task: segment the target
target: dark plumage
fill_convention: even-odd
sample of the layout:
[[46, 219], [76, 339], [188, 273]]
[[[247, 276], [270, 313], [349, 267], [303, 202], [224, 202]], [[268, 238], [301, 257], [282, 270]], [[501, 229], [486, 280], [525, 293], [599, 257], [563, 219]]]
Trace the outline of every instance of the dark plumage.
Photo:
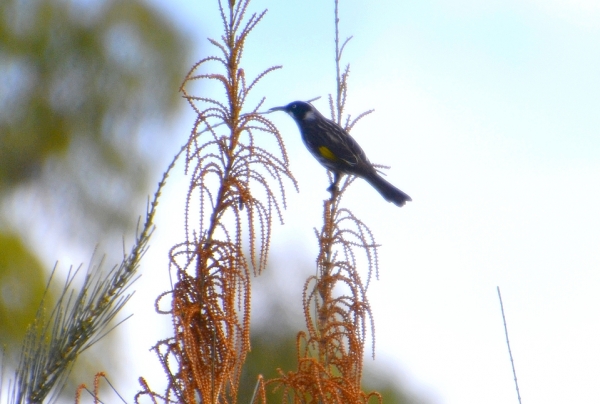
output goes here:
[[311, 153], [321, 164], [334, 173], [334, 181], [329, 190], [335, 191], [342, 174], [350, 174], [364, 179], [370, 184], [387, 200], [401, 207], [408, 201], [413, 201], [410, 197], [380, 176], [356, 141], [342, 128], [334, 122], [326, 118], [314, 107], [308, 103], [300, 101], [295, 101], [285, 106], [272, 108], [271, 111], [285, 111], [294, 119], [298, 126], [303, 140], [306, 146]]

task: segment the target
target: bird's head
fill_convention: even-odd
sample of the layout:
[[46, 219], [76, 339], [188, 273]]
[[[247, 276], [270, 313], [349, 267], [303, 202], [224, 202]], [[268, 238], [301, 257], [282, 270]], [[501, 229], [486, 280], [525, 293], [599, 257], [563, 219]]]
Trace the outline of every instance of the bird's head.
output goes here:
[[306, 102], [300, 101], [295, 101], [285, 106], [271, 108], [270, 111], [283, 111], [288, 113], [293, 118], [297, 121], [303, 121], [315, 118], [316, 109], [310, 104]]

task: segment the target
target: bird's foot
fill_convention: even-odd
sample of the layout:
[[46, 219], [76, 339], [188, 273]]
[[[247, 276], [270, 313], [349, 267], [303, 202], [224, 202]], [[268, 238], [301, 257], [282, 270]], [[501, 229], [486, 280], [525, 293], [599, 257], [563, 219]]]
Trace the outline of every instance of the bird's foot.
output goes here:
[[331, 193], [331, 198], [333, 199], [337, 196], [339, 192], [339, 187], [338, 189], [337, 184], [333, 183], [327, 189], [327, 191]]

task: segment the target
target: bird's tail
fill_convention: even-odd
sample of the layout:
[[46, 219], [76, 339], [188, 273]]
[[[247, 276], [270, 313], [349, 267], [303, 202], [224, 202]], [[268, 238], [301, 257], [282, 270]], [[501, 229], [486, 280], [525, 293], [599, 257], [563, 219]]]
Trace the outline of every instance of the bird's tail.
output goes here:
[[383, 197], [386, 200], [393, 203], [401, 208], [407, 201], [412, 201], [411, 197], [397, 188], [387, 181], [385, 179], [375, 172], [365, 177], [365, 180], [371, 184]]

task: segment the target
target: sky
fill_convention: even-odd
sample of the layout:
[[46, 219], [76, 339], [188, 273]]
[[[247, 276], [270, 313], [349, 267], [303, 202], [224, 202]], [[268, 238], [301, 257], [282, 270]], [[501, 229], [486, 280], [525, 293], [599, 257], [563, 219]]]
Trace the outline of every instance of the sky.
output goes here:
[[[348, 112], [355, 116], [368, 109], [376, 109], [351, 131], [373, 162], [391, 166], [386, 178], [414, 199], [401, 209], [384, 201], [365, 181], [356, 181], [345, 197], [345, 204], [370, 227], [379, 243], [380, 281], [371, 283], [369, 293], [376, 325], [376, 361], [395, 367], [399, 379], [436, 404], [517, 402], [496, 287], [501, 288], [520, 391], [524, 404], [600, 401], [600, 253], [600, 3], [592, 1], [540, 0], [375, 1], [341, 1], [341, 37], [353, 36], [343, 57], [351, 66]], [[302, 2], [254, 0], [249, 11], [270, 10], [249, 38], [243, 63], [250, 77], [273, 65], [285, 66], [262, 81], [257, 93], [267, 96], [265, 108], [323, 96], [314, 106], [328, 114], [326, 96], [334, 90], [333, 5], [323, 1], [307, 0]], [[316, 256], [317, 246], [312, 228], [320, 225], [322, 200], [328, 196], [326, 171], [306, 152], [293, 121], [282, 113], [268, 116], [282, 131], [300, 192], [289, 189], [285, 226], [275, 225], [272, 251], [290, 251], [275, 254], [281, 260]], [[214, 2], [160, 1], [151, 2], [170, 16], [196, 41], [194, 61], [213, 53], [205, 38], [220, 36], [220, 22]], [[181, 239], [181, 221], [172, 213], [181, 211], [187, 180], [176, 172], [162, 197], [157, 232], [147, 259], [167, 267], [167, 248]], [[145, 274], [138, 285], [135, 300], [145, 305], [164, 289], [165, 274]], [[137, 367], [147, 369], [157, 363], [147, 350], [157, 339], [143, 335], [130, 349], [139, 353]], [[178, 120], [175, 131], [183, 142], [194, 121], [189, 110]], [[132, 333], [145, 322], [157, 319], [137, 313], [124, 327]]]

